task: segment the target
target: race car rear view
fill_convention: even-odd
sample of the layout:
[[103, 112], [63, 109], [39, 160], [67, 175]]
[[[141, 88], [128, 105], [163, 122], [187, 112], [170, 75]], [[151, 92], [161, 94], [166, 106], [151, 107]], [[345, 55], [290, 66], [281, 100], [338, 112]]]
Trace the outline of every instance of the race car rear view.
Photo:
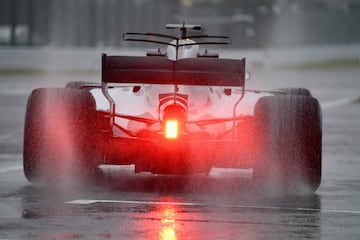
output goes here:
[[200, 25], [170, 24], [166, 28], [180, 30], [180, 36], [175, 36], [153, 33], [127, 33], [123, 35], [124, 40], [165, 44], [165, 52], [159, 49], [142, 56], [114, 56], [102, 55], [102, 81], [98, 84], [82, 82], [69, 82], [65, 88], [42, 88], [33, 90], [28, 100], [24, 134], [24, 174], [30, 182], [56, 182], [67, 181], [73, 176], [89, 179], [95, 178], [99, 165], [135, 165], [135, 172], [149, 172], [155, 174], [171, 174], [184, 175], [201, 173], [206, 175], [213, 168], [235, 168], [252, 169], [254, 179], [265, 182], [275, 177], [279, 185], [289, 189], [300, 182], [314, 192], [321, 183], [321, 140], [322, 136], [321, 109], [318, 102], [307, 89], [300, 88], [278, 89], [273, 91], [247, 90], [245, 86], [245, 59], [222, 59], [216, 54], [210, 53], [206, 50], [201, 52], [199, 46], [210, 44], [231, 44], [231, 38], [221, 36], [195, 35], [191, 33], [202, 30]]

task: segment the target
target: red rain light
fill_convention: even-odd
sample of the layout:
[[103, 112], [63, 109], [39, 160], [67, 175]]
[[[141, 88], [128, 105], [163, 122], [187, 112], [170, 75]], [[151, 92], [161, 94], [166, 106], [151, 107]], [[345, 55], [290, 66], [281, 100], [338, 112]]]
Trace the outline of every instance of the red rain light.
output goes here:
[[174, 120], [167, 120], [165, 123], [165, 134], [166, 138], [171, 139], [176, 139], [178, 136], [178, 128], [179, 126], [178, 121]]

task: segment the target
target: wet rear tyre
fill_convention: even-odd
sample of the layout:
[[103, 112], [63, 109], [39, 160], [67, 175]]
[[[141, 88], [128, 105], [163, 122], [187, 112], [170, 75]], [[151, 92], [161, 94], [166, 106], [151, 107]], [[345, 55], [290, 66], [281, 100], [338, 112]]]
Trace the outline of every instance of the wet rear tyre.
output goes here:
[[257, 119], [258, 127], [262, 149], [261, 150], [260, 159], [254, 169], [254, 178], [263, 181], [269, 181], [276, 179], [285, 191], [295, 191], [301, 187], [313, 192], [319, 187], [321, 180], [321, 154], [322, 140], [321, 117], [321, 110], [318, 101], [314, 98], [304, 95], [274, 95], [260, 98], [256, 104], [254, 111], [255, 118]]
[[71, 183], [76, 180], [83, 181], [88, 180], [97, 165], [94, 136], [96, 135], [96, 108], [95, 101], [91, 94], [88, 92], [77, 89], [57, 88], [44, 88], [40, 89], [35, 89], [28, 98], [25, 121], [24, 136], [24, 145], [23, 160], [24, 174], [29, 181], [35, 183], [57, 183], [61, 184], [65, 182]]
[[69, 82], [65, 85], [65, 88], [76, 89], [80, 89], [85, 86], [92, 83], [88, 82], [80, 81], [71, 81]]
[[279, 88], [281, 89], [277, 89], [284, 92], [287, 94], [291, 95], [295, 95], [306, 96], [311, 97], [312, 95], [309, 89], [303, 88]]

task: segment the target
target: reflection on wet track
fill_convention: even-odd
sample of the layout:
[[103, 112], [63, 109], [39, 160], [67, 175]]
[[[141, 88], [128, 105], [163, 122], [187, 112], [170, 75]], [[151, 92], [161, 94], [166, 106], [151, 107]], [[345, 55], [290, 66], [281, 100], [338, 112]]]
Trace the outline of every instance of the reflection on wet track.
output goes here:
[[[132, 238], [141, 239], [197, 239], [201, 238], [214, 239], [223, 238], [227, 239], [237, 238], [245, 236], [249, 239], [256, 239], [264, 234], [271, 238], [284, 236], [279, 230], [290, 232], [293, 237], [302, 237], [304, 233], [316, 239], [320, 232], [320, 198], [315, 193], [307, 196], [261, 196], [251, 193], [251, 197], [246, 193], [236, 194], [224, 198], [224, 192], [203, 194], [199, 194], [192, 192], [162, 191], [149, 192], [127, 191], [102, 188], [90, 188], [86, 191], [69, 192], [60, 194], [54, 190], [32, 186], [26, 186], [18, 194], [33, 197], [29, 199], [21, 199], [22, 219], [37, 221], [37, 229], [32, 231], [30, 235], [26, 229], [26, 237], [35, 239], [42, 238], [50, 239], [77, 238], [91, 238], [124, 239]], [[65, 201], [68, 199], [85, 196], [100, 197], [106, 198], [108, 200], [85, 200]], [[297, 228], [304, 229], [300, 232], [296, 232]]]

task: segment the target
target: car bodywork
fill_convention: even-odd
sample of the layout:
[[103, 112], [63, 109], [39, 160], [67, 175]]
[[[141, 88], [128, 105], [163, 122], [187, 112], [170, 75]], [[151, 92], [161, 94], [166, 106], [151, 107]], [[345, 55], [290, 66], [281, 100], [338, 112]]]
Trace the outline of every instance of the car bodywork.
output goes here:
[[[229, 44], [229, 38], [220, 36], [211, 37], [202, 35], [198, 36], [183, 36], [187, 33], [182, 33], [181, 37], [174, 40], [174, 44], [169, 42], [165, 56], [146, 56], [142, 57], [124, 56], [102, 56], [102, 91], [109, 105], [104, 117], [109, 119], [112, 136], [110, 136], [112, 149], [106, 151], [108, 155], [110, 151], [112, 155], [107, 158], [110, 163], [115, 164], [124, 163], [136, 165], [136, 171], [148, 171], [154, 173], [167, 173], [185, 174], [197, 172], [208, 172], [213, 167], [250, 168], [255, 157], [256, 141], [255, 127], [252, 114], [243, 112], [239, 106], [245, 95], [245, 59], [221, 59], [216, 56], [199, 56], [198, 45], [193, 39], [206, 39], [202, 44]], [[166, 124], [169, 119], [178, 122], [177, 136], [172, 138], [166, 136]], [[129, 33], [123, 36], [148, 36], [162, 37], [166, 35]], [[199, 28], [199, 26], [176, 26], [186, 30]], [[136, 41], [143, 41], [137, 37]], [[122, 93], [118, 93], [119, 88]], [[130, 38], [126, 40], [135, 40]], [[109, 86], [113, 87], [114, 91]]]
[[[245, 89], [245, 59], [222, 59], [216, 54], [210, 54], [207, 50], [201, 53], [199, 46], [209, 44], [231, 44], [231, 39], [224, 36], [189, 35], [189, 31], [197, 31], [201, 29], [200, 25], [170, 24], [167, 28], [180, 30], [181, 34], [176, 37], [168, 35], [151, 33], [125, 33], [123, 40], [164, 44], [168, 47], [165, 52], [160, 51], [148, 52], [146, 56], [116, 56], [102, 55], [102, 84], [70, 82], [63, 91], [80, 91], [92, 97], [95, 103], [89, 113], [91, 134], [91, 151], [96, 152], [96, 160], [90, 160], [92, 168], [102, 164], [135, 165], [135, 172], [150, 172], [156, 174], [181, 174], [208, 173], [212, 167], [233, 168], [261, 169], [261, 177], [267, 177], [269, 165], [263, 166], [270, 154], [269, 144], [281, 144], [279, 139], [274, 142], [271, 126], [281, 129], [279, 125], [269, 123], [278, 121], [282, 124], [286, 124], [288, 113], [282, 114], [280, 118], [272, 116], [282, 107], [272, 106], [296, 100], [293, 107], [304, 113], [296, 127], [285, 127], [287, 132], [299, 127], [301, 138], [297, 144], [313, 139], [320, 145], [320, 158], [318, 149], [306, 155], [309, 159], [316, 155], [316, 167], [308, 163], [298, 165], [306, 165], [305, 177], [301, 174], [301, 178], [316, 175], [314, 179], [309, 180], [314, 191], [320, 183], [321, 173], [321, 109], [316, 99], [312, 98], [311, 93], [305, 89], [280, 89], [272, 91], [249, 90]], [[24, 150], [25, 174], [31, 182], [34, 178], [30, 150]], [[302, 127], [315, 114], [315, 119], [310, 121], [316, 133], [309, 137], [305, 136]], [[307, 114], [307, 104], [314, 105], [312, 112]], [[28, 102], [28, 114], [34, 111]], [[32, 123], [25, 126], [25, 136], [31, 130], [26, 130]], [[289, 133], [277, 132], [278, 138]], [[295, 113], [290, 121], [296, 120], [299, 114]], [[304, 146], [300, 151], [307, 152], [308, 146]], [[289, 171], [285, 171], [284, 178], [289, 178]], [[279, 151], [276, 158], [283, 158]], [[275, 166], [280, 169], [285, 167]]]

